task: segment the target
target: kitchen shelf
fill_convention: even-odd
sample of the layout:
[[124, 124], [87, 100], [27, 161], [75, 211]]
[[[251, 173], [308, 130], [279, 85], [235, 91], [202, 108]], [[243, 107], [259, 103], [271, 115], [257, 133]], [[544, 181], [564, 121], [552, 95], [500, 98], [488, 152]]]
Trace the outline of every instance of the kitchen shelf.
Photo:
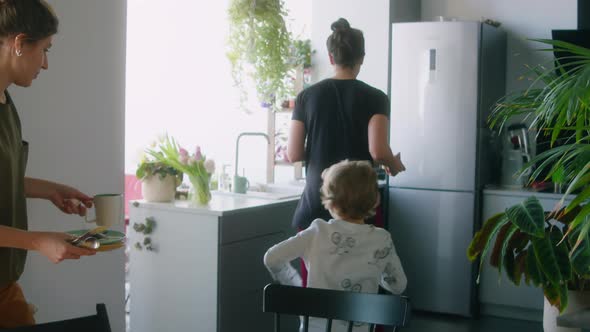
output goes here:
[[[277, 117], [285, 116], [294, 111], [294, 108], [286, 107], [281, 107], [272, 112], [269, 108], [267, 119], [267, 134], [270, 140], [270, 144], [268, 145], [267, 158], [267, 183], [274, 183], [275, 179], [275, 166], [289, 166], [293, 167], [293, 179], [301, 179], [303, 176], [302, 163], [300, 162], [292, 163], [281, 160], [276, 160], [276, 145], [275, 138], [278, 134], [277, 129], [281, 132], [281, 128], [277, 128]], [[295, 77], [295, 92], [298, 93], [303, 90], [303, 68], [301, 68], [296, 70]], [[285, 126], [285, 120], [283, 117], [281, 124]]]
[[275, 166], [293, 166], [293, 164], [287, 161], [281, 160], [275, 160]]
[[289, 113], [294, 111], [294, 108], [286, 108], [282, 107], [275, 112], [277, 113]]

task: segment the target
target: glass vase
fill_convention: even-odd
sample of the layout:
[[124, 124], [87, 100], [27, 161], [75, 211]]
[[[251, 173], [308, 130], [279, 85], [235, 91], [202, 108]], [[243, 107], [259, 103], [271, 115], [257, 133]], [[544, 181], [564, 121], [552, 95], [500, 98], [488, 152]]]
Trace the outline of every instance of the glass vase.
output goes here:
[[209, 177], [204, 178], [196, 176], [189, 176], [189, 179], [192, 185], [192, 189], [188, 198], [200, 205], [207, 205], [211, 199], [211, 194], [209, 184]]

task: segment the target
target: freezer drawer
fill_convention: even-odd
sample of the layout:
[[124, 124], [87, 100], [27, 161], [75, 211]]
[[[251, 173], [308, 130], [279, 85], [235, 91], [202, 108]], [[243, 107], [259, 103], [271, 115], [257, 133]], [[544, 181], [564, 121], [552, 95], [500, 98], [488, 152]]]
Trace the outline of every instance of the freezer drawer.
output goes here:
[[415, 309], [435, 312], [455, 314], [466, 316], [472, 316], [472, 298], [474, 283], [471, 263], [467, 260], [466, 251], [473, 233], [475, 194], [467, 192], [449, 192], [390, 188], [389, 207], [389, 229], [392, 235], [396, 249], [400, 258], [408, 279], [407, 292]]

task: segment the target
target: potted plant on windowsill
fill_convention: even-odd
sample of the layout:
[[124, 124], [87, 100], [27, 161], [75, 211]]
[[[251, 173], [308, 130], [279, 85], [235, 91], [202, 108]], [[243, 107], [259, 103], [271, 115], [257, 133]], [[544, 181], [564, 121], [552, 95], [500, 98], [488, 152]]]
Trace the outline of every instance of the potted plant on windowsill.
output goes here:
[[182, 183], [183, 173], [161, 162], [157, 161], [144, 159], [140, 163], [136, 171], [136, 177], [142, 181], [142, 195], [145, 200], [151, 202], [169, 202], [174, 200], [176, 191], [176, 187]]
[[[524, 167], [521, 173], [532, 171], [529, 180], [533, 181], [546, 171], [545, 179], [556, 178], [567, 185], [560, 207], [552, 211], [544, 211], [537, 199], [532, 197], [485, 221], [480, 231], [475, 234], [468, 249], [468, 256], [470, 260], [481, 259], [480, 267], [491, 248], [490, 264], [501, 272], [503, 268], [510, 280], [516, 285], [520, 284], [523, 276], [525, 282], [542, 288], [545, 296], [544, 331], [556, 330], [555, 324], [556, 308], [562, 313], [581, 299], [590, 300], [590, 234], [590, 146], [590, 50], [564, 42], [549, 40], [536, 40], [552, 47], [544, 50], [572, 54], [566, 59], [573, 60], [567, 65], [562, 65], [564, 58], [559, 59], [554, 68], [534, 67], [532, 71], [534, 78], [530, 87], [525, 91], [508, 95], [498, 102], [490, 119], [491, 127], [501, 127], [516, 114], [530, 116], [533, 120], [530, 128], [534, 128], [542, 135], [551, 135], [551, 148], [536, 157]], [[553, 146], [557, 139], [565, 133], [569, 135], [565, 145]], [[575, 196], [566, 204], [566, 198], [573, 192]]]
[[290, 94], [283, 97], [289, 97], [282, 102], [282, 108], [286, 108], [293, 109], [296, 95], [305, 87], [305, 79], [310, 75], [311, 67], [311, 60], [312, 54], [316, 52], [311, 47], [311, 39], [293, 39], [290, 46], [290, 53], [287, 62], [289, 67], [288, 78], [289, 84], [288, 86]]

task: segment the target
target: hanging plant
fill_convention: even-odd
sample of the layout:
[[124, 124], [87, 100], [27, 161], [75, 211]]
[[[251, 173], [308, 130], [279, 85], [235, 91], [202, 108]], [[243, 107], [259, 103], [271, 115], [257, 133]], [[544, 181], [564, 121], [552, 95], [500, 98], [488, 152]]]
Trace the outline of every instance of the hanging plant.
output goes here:
[[[304, 86], [297, 87], [297, 80], [300, 79], [304, 81], [304, 72], [311, 69], [311, 58], [315, 51], [311, 47], [311, 39], [292, 39], [290, 47], [290, 52], [287, 63], [289, 67], [288, 80], [288, 88], [289, 96], [288, 100], [284, 100], [281, 106], [284, 108], [293, 108], [295, 99], [297, 94]], [[301, 85], [305, 84], [301, 81]]]
[[294, 39], [290, 47], [290, 52], [289, 63], [291, 67], [303, 66], [303, 68], [307, 68], [311, 67], [311, 58], [315, 51], [311, 47], [311, 39]]
[[249, 77], [254, 81], [259, 101], [272, 107], [276, 107], [276, 101], [291, 93], [291, 88], [289, 83], [286, 79], [290, 66], [288, 62], [290, 54], [291, 38], [290, 34], [287, 30], [284, 18], [287, 14], [282, 0], [232, 0], [228, 11], [230, 20], [229, 49], [227, 55], [232, 67], [232, 76], [236, 85], [241, 89], [241, 100], [242, 107], [247, 100], [247, 94], [244, 86], [246, 78]]

